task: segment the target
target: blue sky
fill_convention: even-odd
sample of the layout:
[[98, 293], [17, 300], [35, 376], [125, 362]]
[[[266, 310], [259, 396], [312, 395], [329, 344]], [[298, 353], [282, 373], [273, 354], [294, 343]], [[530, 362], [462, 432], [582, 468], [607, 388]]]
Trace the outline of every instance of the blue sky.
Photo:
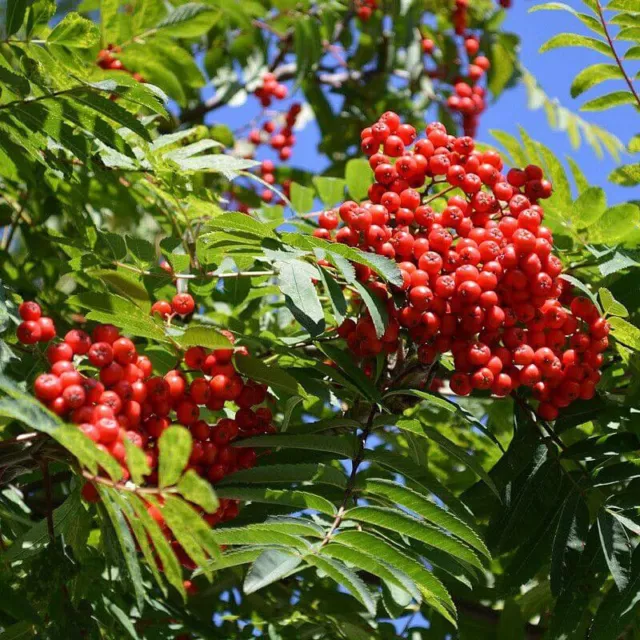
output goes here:
[[[576, 74], [590, 64], [605, 61], [603, 56], [582, 48], [564, 48], [542, 54], [538, 53], [540, 46], [552, 35], [566, 31], [585, 32], [581, 23], [570, 14], [560, 11], [543, 11], [529, 13], [530, 7], [541, 3], [530, 0], [514, 0], [503, 27], [507, 31], [517, 33], [521, 39], [521, 58], [525, 66], [536, 78], [549, 97], [558, 99], [561, 104], [577, 114], [580, 103], [602, 94], [604, 89], [613, 90], [621, 88], [618, 82], [611, 82], [595, 88], [577, 100], [570, 98], [569, 87]], [[601, 160], [585, 142], [578, 150], [572, 148], [565, 132], [551, 130], [543, 110], [533, 111], [527, 107], [527, 95], [523, 85], [505, 92], [482, 116], [478, 139], [495, 144], [489, 132], [494, 129], [501, 129], [518, 136], [518, 126], [522, 126], [532, 138], [548, 146], [560, 157], [570, 155], [577, 161], [591, 183], [606, 190], [610, 205], [634, 198], [634, 190], [607, 183], [606, 176], [618, 165], [607, 153]], [[625, 143], [640, 130], [638, 115], [630, 105], [603, 112], [586, 112], [579, 114], [586, 120], [600, 125], [616, 135]], [[297, 143], [291, 161], [292, 166], [321, 172], [327, 161], [317, 154], [318, 133], [313, 121], [302, 131], [297, 133]], [[221, 122], [235, 128], [245, 125], [257, 112], [257, 100], [250, 96], [246, 103], [239, 107], [218, 109], [207, 118], [207, 122]], [[584, 10], [580, 0], [568, 0], [568, 4], [579, 10]], [[639, 68], [637, 64], [629, 69], [635, 74]], [[258, 157], [276, 157], [268, 152]]]

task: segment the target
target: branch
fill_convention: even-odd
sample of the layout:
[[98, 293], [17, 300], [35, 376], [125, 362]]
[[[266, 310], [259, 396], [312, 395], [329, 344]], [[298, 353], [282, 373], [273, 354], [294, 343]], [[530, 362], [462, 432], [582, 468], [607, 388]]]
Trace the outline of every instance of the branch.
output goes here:
[[[278, 273], [274, 271], [241, 271], [237, 272], [225, 272], [217, 274], [214, 272], [207, 272], [203, 274], [171, 274], [173, 278], [186, 280], [199, 278], [204, 276], [214, 279], [234, 279], [244, 277], [259, 277], [274, 276]], [[117, 261], [112, 263], [116, 266], [144, 276], [153, 276], [158, 274], [121, 262]]]
[[618, 66], [639, 108], [640, 108], [640, 97], [636, 91], [631, 80], [627, 74], [622, 64], [622, 62], [614, 46], [613, 41], [609, 32], [608, 25], [604, 16], [600, 0], [596, 0], [596, 6], [598, 15], [610, 48]]
[[327, 545], [335, 532], [340, 526], [343, 520], [347, 507], [348, 502], [354, 492], [357, 473], [360, 465], [364, 460], [364, 455], [367, 439], [371, 431], [376, 413], [376, 408], [374, 404], [368, 416], [367, 422], [361, 434], [357, 453], [352, 462], [352, 470], [345, 489], [342, 502], [339, 508], [335, 518], [329, 530], [322, 541], [319, 548], [320, 549]]

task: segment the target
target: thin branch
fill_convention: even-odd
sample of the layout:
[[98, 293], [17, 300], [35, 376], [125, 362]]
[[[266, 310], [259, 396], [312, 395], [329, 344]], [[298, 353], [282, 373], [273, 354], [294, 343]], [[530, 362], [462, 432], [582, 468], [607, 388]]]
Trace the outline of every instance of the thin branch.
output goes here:
[[148, 495], [161, 495], [178, 493], [177, 488], [163, 488], [151, 487], [145, 488], [120, 482], [114, 482], [106, 478], [92, 474], [87, 471], [82, 471], [83, 477], [91, 482], [100, 484], [122, 491], [133, 493], [141, 496]]
[[[172, 274], [172, 278], [185, 280], [201, 278], [202, 276], [214, 279], [232, 279], [244, 277], [260, 277], [273, 276], [277, 275], [277, 271], [247, 271], [215, 273], [216, 272], [207, 272], [203, 274]], [[116, 261], [112, 263], [118, 267], [141, 275], [148, 276], [159, 275], [147, 270], [141, 269], [129, 264]]]
[[609, 31], [607, 22], [604, 16], [600, 0], [596, 0], [597, 12], [607, 40], [612, 53], [621, 72], [639, 108], [640, 108], [640, 98], [630, 78], [623, 67], [622, 62], [614, 46], [614, 44]]
[[55, 537], [53, 517], [52, 485], [48, 461], [44, 459], [40, 461], [44, 481], [46, 500], [46, 515], [48, 532], [51, 541], [53, 541]]
[[340, 527], [347, 509], [348, 503], [354, 492], [357, 473], [360, 465], [364, 460], [364, 456], [367, 440], [373, 426], [373, 421], [376, 414], [376, 408], [374, 404], [370, 412], [365, 426], [361, 434], [357, 453], [352, 462], [352, 470], [345, 489], [342, 502], [331, 526], [321, 543], [319, 548], [326, 546], [331, 540], [336, 530]]

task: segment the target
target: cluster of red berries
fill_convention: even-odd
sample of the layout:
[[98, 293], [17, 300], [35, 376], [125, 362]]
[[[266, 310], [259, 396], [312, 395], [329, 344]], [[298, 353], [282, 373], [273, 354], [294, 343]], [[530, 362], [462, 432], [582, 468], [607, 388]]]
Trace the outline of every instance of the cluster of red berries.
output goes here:
[[265, 73], [262, 79], [262, 85], [256, 89], [255, 88], [254, 94], [260, 101], [263, 107], [271, 107], [272, 99], [283, 100], [288, 96], [288, 90], [286, 85], [279, 83], [276, 77], [273, 73]]
[[116, 58], [113, 54], [119, 54], [122, 50], [120, 46], [109, 44], [107, 48], [99, 51], [97, 59], [97, 63], [102, 69], [122, 71], [130, 74], [137, 82], [145, 82], [145, 81], [142, 75], [136, 72], [132, 72], [126, 68], [120, 59]]
[[[51, 410], [73, 423], [102, 450], [112, 456], [122, 467], [124, 480], [129, 478], [126, 460], [125, 439], [144, 451], [151, 472], [146, 478], [146, 486], [157, 486], [158, 439], [171, 424], [176, 423], [188, 427], [194, 439], [188, 467], [214, 484], [236, 470], [254, 467], [257, 458], [254, 448], [231, 448], [231, 443], [239, 437], [273, 432], [272, 413], [265, 403], [268, 399], [266, 386], [242, 378], [236, 370], [232, 359], [234, 354], [247, 355], [246, 347], [233, 347], [211, 351], [199, 346], [188, 347], [177, 367], [162, 377], [153, 375], [151, 360], [138, 353], [136, 345], [112, 325], [97, 325], [91, 335], [79, 329], [71, 329], [60, 342], [51, 342], [45, 353], [51, 370], [38, 376], [34, 384], [34, 395]], [[196, 307], [190, 294], [177, 294], [171, 303], [155, 303], [156, 312], [164, 313], [168, 304], [171, 313], [186, 315]], [[202, 517], [211, 525], [234, 518], [238, 512], [238, 501], [221, 500], [221, 506], [215, 514], [202, 513]], [[33, 302], [24, 302], [20, 307], [20, 315], [35, 323], [42, 319], [40, 306]], [[98, 494], [94, 485], [88, 482], [83, 489], [85, 499], [96, 502]], [[178, 556], [185, 566], [193, 566], [186, 553], [173, 541]], [[161, 509], [148, 505], [149, 513], [164, 526]], [[234, 419], [223, 416], [222, 411], [232, 403], [236, 406]], [[223, 332], [233, 345], [234, 337], [228, 332]], [[55, 328], [48, 338], [55, 338]]]
[[[559, 410], [579, 398], [593, 397], [608, 340], [609, 326], [590, 299], [572, 296], [567, 282], [560, 278], [563, 264], [553, 253], [553, 233], [541, 223], [545, 214], [538, 201], [550, 197], [552, 188], [539, 167], [532, 165], [503, 173], [503, 160], [496, 151], [478, 152], [472, 138], [450, 136], [442, 123], [431, 123], [426, 129], [426, 137], [415, 142], [416, 130], [389, 111], [362, 132], [362, 146], [377, 180], [369, 188], [369, 202], [344, 202], [337, 211], [322, 212], [315, 235], [386, 256], [398, 262], [404, 285], [395, 289], [372, 279], [372, 270], [359, 264], [355, 273], [387, 306], [390, 320], [384, 336], [378, 337], [368, 312], [362, 306], [359, 320], [346, 319], [338, 331], [355, 355], [363, 358], [396, 351], [403, 330], [416, 345], [419, 361], [430, 365], [442, 354], [452, 352], [455, 372], [450, 381], [452, 391], [463, 396], [478, 388], [503, 397], [520, 386], [531, 387], [540, 404], [537, 411], [544, 419], [555, 419]], [[445, 201], [439, 211], [429, 206], [439, 200]], [[429, 193], [435, 184], [440, 191]]]
[[[456, 34], [462, 35], [466, 32], [468, 24], [468, 9], [470, 0], [455, 0], [455, 6], [452, 18]], [[512, 0], [499, 0], [500, 6], [504, 8], [510, 8], [512, 4]]]
[[284, 116], [284, 124], [278, 132], [276, 122], [270, 118], [263, 124], [262, 129], [253, 129], [249, 135], [249, 140], [253, 145], [258, 146], [264, 143], [268, 143], [272, 149], [277, 151], [281, 161], [286, 161], [290, 159], [292, 152], [292, 148], [295, 144], [296, 140], [292, 130], [301, 111], [301, 105], [294, 102]]
[[[170, 302], [163, 300], [155, 301], [150, 310], [151, 315], [159, 315], [162, 319], [166, 319], [175, 315], [182, 316], [187, 316], [194, 312], [195, 308], [195, 301], [191, 295], [187, 293], [177, 293]], [[163, 262], [161, 267], [167, 270], [172, 271], [169, 263]]]
[[19, 307], [19, 314], [22, 320], [17, 329], [17, 338], [22, 344], [31, 345], [40, 342], [47, 342], [54, 338], [56, 334], [56, 329], [52, 319], [42, 315], [40, 306], [36, 302], [25, 301]]
[[[462, 125], [465, 135], [474, 137], [476, 133], [480, 116], [486, 108], [485, 96], [486, 89], [478, 84], [486, 74], [492, 64], [485, 55], [478, 55], [480, 48], [480, 42], [477, 36], [467, 33], [460, 48], [460, 55], [456, 63], [460, 65], [460, 74], [453, 84], [453, 91], [447, 100], [447, 106], [453, 112], [460, 113], [462, 117]], [[425, 37], [422, 41], [422, 49], [425, 54], [430, 56], [435, 49], [435, 41]], [[448, 77], [446, 70], [437, 67], [428, 72], [431, 78], [439, 78]], [[468, 61], [465, 69], [462, 63], [462, 48], [466, 54]], [[459, 9], [467, 5], [457, 5]], [[460, 33], [464, 35], [467, 27]]]
[[355, 6], [356, 14], [361, 21], [366, 22], [371, 18], [373, 13], [378, 7], [378, 0], [355, 0]]

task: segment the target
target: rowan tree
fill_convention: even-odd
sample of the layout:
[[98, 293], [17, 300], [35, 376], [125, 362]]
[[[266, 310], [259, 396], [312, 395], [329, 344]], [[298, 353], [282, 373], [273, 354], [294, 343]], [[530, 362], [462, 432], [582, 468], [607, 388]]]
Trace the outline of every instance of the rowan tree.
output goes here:
[[[640, 55], [638, 0], [534, 4], [530, 10], [568, 11], [576, 17], [576, 33], [553, 33], [541, 50], [583, 46], [604, 59], [578, 73], [570, 88], [579, 105], [560, 105], [521, 64], [518, 36], [502, 29], [511, 0], [250, 0], [242, 1], [84, 0], [72, 9], [49, 0], [7, 0], [3, 8], [0, 79], [0, 640], [23, 638], [192, 638], [512, 640], [523, 638], [612, 640], [640, 638], [637, 610], [640, 576], [638, 470], [640, 204], [635, 200], [608, 206], [605, 182], [637, 188], [640, 165], [621, 156], [640, 153], [640, 135], [624, 141], [575, 112], [640, 106], [636, 66]], [[531, 131], [478, 133], [484, 112], [518, 85], [527, 86], [531, 108], [544, 107], [550, 125], [619, 164], [599, 185], [588, 183], [577, 156], [562, 160]], [[252, 114], [236, 128], [233, 109]], [[311, 150], [308, 131], [316, 131], [320, 143]]]

